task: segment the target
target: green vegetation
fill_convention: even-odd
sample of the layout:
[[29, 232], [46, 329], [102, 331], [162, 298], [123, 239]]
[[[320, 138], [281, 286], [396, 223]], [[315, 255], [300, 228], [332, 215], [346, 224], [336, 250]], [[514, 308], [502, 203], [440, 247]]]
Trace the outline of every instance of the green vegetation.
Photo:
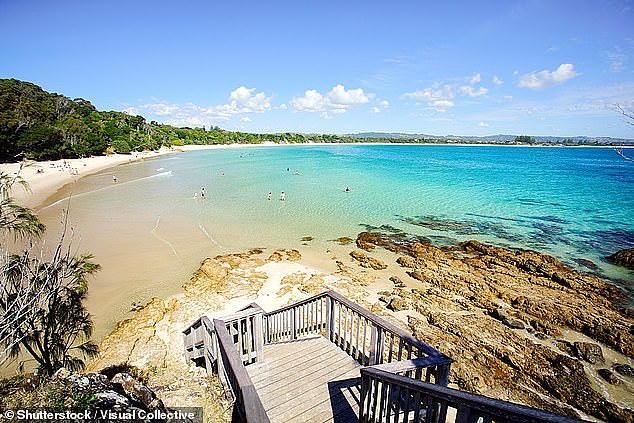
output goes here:
[[[31, 210], [15, 204], [9, 192], [13, 184], [23, 182], [17, 177], [10, 177], [0, 171], [0, 191], [2, 195], [0, 205], [0, 316], [0, 362], [9, 357], [16, 358], [25, 352], [34, 360], [42, 374], [52, 375], [63, 366], [72, 371], [79, 371], [84, 367], [83, 357], [94, 357], [97, 353], [97, 345], [90, 340], [93, 326], [91, 318], [84, 305], [88, 287], [87, 279], [101, 268], [92, 261], [92, 255], [73, 255], [70, 243], [66, 243], [64, 230], [54, 251], [48, 254], [42, 253], [42, 247], [37, 246], [45, 227]], [[27, 247], [18, 254], [10, 252], [4, 239], [11, 235], [24, 240]]]
[[16, 237], [24, 237], [30, 235], [38, 238], [45, 230], [45, 226], [41, 223], [36, 215], [30, 209], [17, 205], [10, 195], [10, 191], [15, 184], [22, 185], [24, 189], [27, 189], [26, 182], [19, 176], [11, 177], [4, 173], [0, 172], [0, 235], [12, 234]]
[[[526, 135], [515, 137], [504, 135], [484, 137], [460, 137], [456, 136], [436, 137], [425, 135], [377, 133], [373, 132], [355, 135], [281, 133], [277, 134], [261, 134], [227, 131], [216, 127], [200, 128], [175, 127], [153, 121], [148, 123], [143, 116], [133, 116], [117, 111], [98, 111], [89, 101], [79, 98], [73, 100], [62, 95], [47, 92], [34, 84], [13, 79], [0, 79], [0, 162], [14, 162], [25, 158], [40, 160], [82, 157], [114, 153], [124, 153], [190, 144], [232, 144], [283, 143], [287, 144], [306, 143], [380, 142], [389, 143], [461, 143], [534, 144], [541, 143], [545, 145], [562, 144], [562, 140], [555, 137], [541, 137], [537, 139]], [[606, 145], [631, 143], [631, 140], [615, 140], [608, 138], [576, 137], [565, 141], [564, 145]]]
[[77, 412], [89, 409], [96, 399], [94, 395], [80, 391], [70, 380], [62, 378], [54, 378], [44, 377], [40, 375], [29, 374], [12, 377], [8, 379], [0, 380], [0, 409], [35, 409], [46, 408], [56, 411], [71, 410]]
[[525, 135], [521, 135], [523, 136], [516, 136], [514, 142], [518, 144], [527, 144], [531, 145], [536, 143], [535, 139], [533, 137]]
[[299, 143], [384, 142], [443, 142], [442, 139], [424, 138], [409, 139], [395, 138], [358, 137], [325, 134], [298, 134], [294, 133], [260, 134], [227, 131], [216, 127], [208, 128], [178, 128], [153, 121], [148, 123], [143, 116], [132, 116], [116, 111], [98, 111], [89, 101], [79, 98], [73, 100], [62, 95], [47, 92], [34, 84], [13, 79], [0, 79], [0, 162], [15, 162], [24, 158], [38, 160], [83, 157], [108, 153], [129, 153], [134, 151], [155, 150], [163, 146], [179, 146], [189, 144], [254, 144], [267, 142], [292, 144]]

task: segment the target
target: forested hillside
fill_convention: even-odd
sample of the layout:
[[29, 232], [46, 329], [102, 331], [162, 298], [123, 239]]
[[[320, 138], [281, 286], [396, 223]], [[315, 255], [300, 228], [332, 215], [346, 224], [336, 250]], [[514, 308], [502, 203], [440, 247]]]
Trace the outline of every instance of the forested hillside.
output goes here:
[[143, 116], [132, 116], [116, 111], [99, 111], [87, 100], [81, 98], [71, 99], [59, 94], [49, 93], [34, 84], [13, 79], [0, 79], [0, 162], [12, 162], [26, 158], [39, 160], [80, 157], [103, 154], [107, 152], [128, 153], [132, 151], [153, 150], [166, 146], [189, 144], [210, 144], [274, 142], [283, 143], [364, 141], [363, 139], [334, 135], [272, 134], [256, 134], [226, 131], [216, 127], [210, 129], [200, 128], [179, 128], [155, 122], [147, 122]]

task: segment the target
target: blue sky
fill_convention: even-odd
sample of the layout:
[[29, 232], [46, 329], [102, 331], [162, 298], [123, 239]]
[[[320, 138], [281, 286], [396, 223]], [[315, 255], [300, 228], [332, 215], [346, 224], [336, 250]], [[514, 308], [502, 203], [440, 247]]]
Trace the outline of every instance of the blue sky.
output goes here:
[[0, 0], [0, 77], [31, 81], [50, 91], [91, 100], [101, 110], [127, 110], [152, 120], [186, 126], [216, 125], [226, 129], [259, 132], [347, 133], [373, 131], [466, 135], [513, 134], [571, 136], [580, 135], [634, 138], [634, 127], [615, 111], [615, 103], [634, 111], [634, 0], [562, 1], [553, 0], [489, 1], [252, 1], [62, 1]]

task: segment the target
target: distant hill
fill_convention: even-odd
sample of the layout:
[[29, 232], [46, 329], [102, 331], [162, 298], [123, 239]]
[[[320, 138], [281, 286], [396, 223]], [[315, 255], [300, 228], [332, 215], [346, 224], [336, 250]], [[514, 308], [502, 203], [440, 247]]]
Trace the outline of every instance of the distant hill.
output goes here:
[[[371, 132], [362, 132], [364, 133], [348, 134], [344, 135], [354, 138], [365, 139], [371, 138], [409, 141], [414, 141], [429, 140], [433, 142], [444, 142], [451, 143], [455, 142], [478, 143], [511, 144], [515, 142], [517, 135], [509, 135], [503, 134], [483, 136], [460, 136], [450, 135], [442, 136], [423, 134], [393, 133]], [[602, 145], [606, 146], [625, 145], [630, 145], [634, 146], [634, 139], [630, 139], [606, 137], [593, 137], [581, 136], [567, 137], [545, 136], [534, 136], [535, 142], [545, 144], [578, 145]]]

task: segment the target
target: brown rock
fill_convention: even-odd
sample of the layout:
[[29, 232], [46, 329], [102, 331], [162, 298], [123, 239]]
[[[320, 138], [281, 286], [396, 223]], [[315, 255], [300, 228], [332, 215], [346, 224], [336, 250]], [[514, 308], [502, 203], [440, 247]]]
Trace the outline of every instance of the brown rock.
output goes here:
[[613, 364], [613, 369], [618, 373], [622, 375], [630, 378], [634, 377], [634, 368], [627, 364], [615, 364], [614, 366]]
[[608, 260], [618, 265], [630, 268], [634, 268], [634, 248], [627, 248], [629, 249], [624, 249], [617, 252], [607, 257]]
[[269, 261], [280, 262], [283, 260], [283, 256], [282, 255], [279, 251], [276, 251], [270, 255], [267, 260]]
[[592, 364], [601, 364], [605, 362], [602, 350], [600, 346], [596, 344], [584, 342], [574, 342], [574, 346], [578, 357]]
[[400, 297], [394, 296], [392, 297], [391, 297], [389, 302], [386, 307], [391, 310], [396, 312], [410, 309], [411, 307], [408, 301], [407, 301]]
[[360, 266], [367, 268], [371, 268], [377, 270], [382, 270], [388, 267], [385, 263], [379, 260], [369, 256], [361, 251], [355, 250], [350, 252], [350, 256], [358, 262]]
[[404, 282], [399, 278], [397, 276], [393, 276], [388, 279], [394, 283], [395, 287], [402, 288], [406, 286]]
[[301, 255], [299, 251], [294, 249], [290, 250], [285, 250], [286, 258], [287, 260], [292, 261], [297, 261], [301, 260]]
[[335, 240], [335, 242], [339, 243], [341, 245], [346, 245], [352, 243], [354, 240], [352, 238], [348, 237], [340, 237]]
[[598, 369], [597, 372], [601, 378], [608, 382], [609, 384], [614, 385], [618, 385], [623, 384], [623, 381], [614, 373], [609, 369], [603, 368], [602, 369]]
[[558, 340], [557, 339], [556, 344], [559, 350], [572, 357], [577, 357], [576, 350], [573, 344], [567, 341], [563, 340]]
[[126, 373], [118, 373], [112, 378], [111, 383], [120, 386], [123, 391], [129, 397], [135, 401], [142, 404], [150, 410], [164, 410], [163, 403], [158, 399], [153, 391], [135, 379], [130, 375]]

